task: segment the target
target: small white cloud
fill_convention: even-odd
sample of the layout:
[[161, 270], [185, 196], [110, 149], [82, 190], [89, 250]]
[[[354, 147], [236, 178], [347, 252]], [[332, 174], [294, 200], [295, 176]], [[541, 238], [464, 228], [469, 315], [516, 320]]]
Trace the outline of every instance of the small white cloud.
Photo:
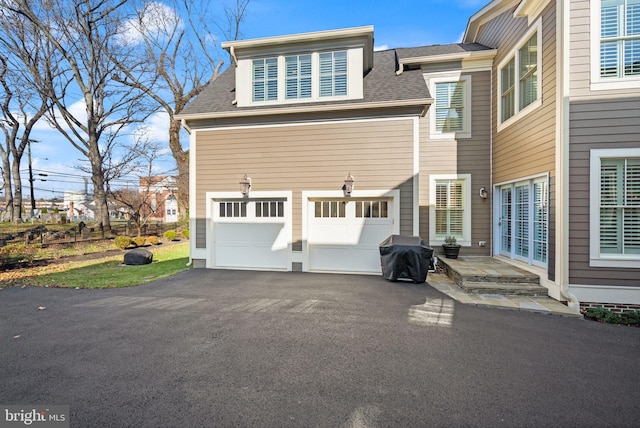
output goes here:
[[390, 47], [386, 44], [382, 44], [384, 45], [375, 46], [374, 49], [374, 51], [382, 51], [390, 49], [388, 48]]
[[173, 34], [174, 30], [182, 28], [184, 24], [180, 17], [174, 9], [164, 4], [157, 2], [151, 2], [146, 4], [143, 10], [139, 12], [138, 17], [130, 19], [124, 22], [120, 30], [120, 43], [124, 45], [134, 45], [142, 42], [144, 39], [143, 35], [147, 34], [152, 37]]
[[148, 118], [143, 125], [138, 126], [133, 132], [133, 138], [138, 139], [144, 138], [148, 141], [164, 143], [168, 143], [169, 129], [169, 116], [165, 111], [155, 113]]

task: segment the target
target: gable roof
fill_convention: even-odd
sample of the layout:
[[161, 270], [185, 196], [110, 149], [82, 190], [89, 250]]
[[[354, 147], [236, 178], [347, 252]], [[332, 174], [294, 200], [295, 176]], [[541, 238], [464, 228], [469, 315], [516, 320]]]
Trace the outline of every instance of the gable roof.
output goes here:
[[289, 104], [276, 104], [246, 107], [237, 107], [234, 102], [235, 98], [235, 67], [229, 67], [192, 102], [185, 109], [180, 115], [176, 115], [176, 119], [202, 119], [206, 118], [290, 113], [329, 110], [342, 110], [364, 108], [376, 108], [388, 106], [414, 106], [424, 109], [431, 103], [432, 99], [420, 70], [411, 70], [396, 76], [398, 64], [396, 49], [373, 52], [373, 68], [363, 77], [363, 99], [339, 101], [324, 101]]

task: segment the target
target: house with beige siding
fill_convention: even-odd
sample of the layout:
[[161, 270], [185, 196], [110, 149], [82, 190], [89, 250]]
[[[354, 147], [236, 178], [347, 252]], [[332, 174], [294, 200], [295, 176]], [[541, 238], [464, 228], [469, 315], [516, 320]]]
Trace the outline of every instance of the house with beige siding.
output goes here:
[[195, 267], [326, 272], [380, 273], [378, 244], [391, 234], [421, 235], [438, 253], [445, 236], [455, 235], [465, 257], [491, 256], [538, 274], [551, 296], [575, 306], [597, 304], [640, 305], [640, 39], [640, 0], [504, 1], [495, 0], [471, 17], [462, 43], [373, 51], [374, 27], [362, 27], [222, 43], [234, 62], [179, 117], [190, 134], [190, 173], [191, 257]]

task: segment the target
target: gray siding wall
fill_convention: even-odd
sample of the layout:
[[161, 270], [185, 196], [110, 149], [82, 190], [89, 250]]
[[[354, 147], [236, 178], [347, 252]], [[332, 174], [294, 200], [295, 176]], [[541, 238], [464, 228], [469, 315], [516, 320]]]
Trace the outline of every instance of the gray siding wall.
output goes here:
[[[491, 72], [485, 72], [463, 73], [471, 76], [471, 138], [463, 138], [456, 140], [430, 140], [429, 113], [420, 120], [420, 183], [419, 188], [420, 236], [428, 242], [429, 236], [429, 185], [430, 175], [449, 174], [471, 174], [472, 244], [471, 248], [464, 247], [462, 255], [491, 255], [491, 195], [485, 201], [478, 196], [479, 188], [485, 186], [490, 192], [491, 188], [490, 169], [490, 135], [491, 113], [490, 109], [491, 81]], [[479, 247], [478, 242], [482, 240], [487, 242], [487, 247]], [[434, 248], [437, 253], [441, 252], [441, 248]]]
[[[245, 172], [252, 178], [252, 190], [269, 191], [287, 190], [293, 192], [293, 242], [299, 242], [302, 238], [302, 191], [323, 190], [340, 190], [349, 171], [355, 178], [356, 190], [400, 189], [400, 229], [402, 234], [411, 234], [413, 226], [413, 119], [398, 120], [338, 122], [267, 127], [255, 127], [197, 131], [196, 154], [196, 201], [195, 212], [198, 219], [205, 219], [205, 193], [213, 191], [239, 191], [238, 182]], [[198, 236], [196, 242], [201, 242], [202, 237]]]
[[571, 0], [570, 5], [570, 114], [570, 174], [569, 195], [570, 199], [569, 252], [569, 281], [574, 284], [595, 285], [638, 286], [638, 269], [620, 269], [589, 266], [590, 219], [590, 149], [603, 149], [636, 148], [640, 147], [640, 89], [610, 90], [591, 90], [591, 55], [590, 0]]
[[589, 259], [590, 227], [589, 223], [590, 189], [590, 149], [636, 148], [640, 147], [640, 96], [635, 98], [615, 99], [592, 101], [578, 101], [570, 103], [570, 193], [570, 215], [569, 238], [570, 242], [569, 265], [570, 282], [574, 284], [596, 285], [639, 286], [638, 269], [622, 269], [595, 267], [589, 267]]

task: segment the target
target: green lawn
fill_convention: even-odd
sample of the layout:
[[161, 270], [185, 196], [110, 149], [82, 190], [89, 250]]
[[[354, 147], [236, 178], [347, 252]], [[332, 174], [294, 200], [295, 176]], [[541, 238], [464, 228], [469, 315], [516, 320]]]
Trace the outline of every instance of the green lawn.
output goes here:
[[122, 266], [124, 252], [97, 261], [75, 262], [66, 264], [64, 269], [53, 272], [42, 272], [31, 277], [22, 279], [18, 282], [23, 285], [29, 285], [78, 288], [113, 288], [134, 286], [175, 274], [187, 268], [189, 245], [188, 241], [164, 247], [147, 247], [154, 253], [153, 264], [138, 266]]

